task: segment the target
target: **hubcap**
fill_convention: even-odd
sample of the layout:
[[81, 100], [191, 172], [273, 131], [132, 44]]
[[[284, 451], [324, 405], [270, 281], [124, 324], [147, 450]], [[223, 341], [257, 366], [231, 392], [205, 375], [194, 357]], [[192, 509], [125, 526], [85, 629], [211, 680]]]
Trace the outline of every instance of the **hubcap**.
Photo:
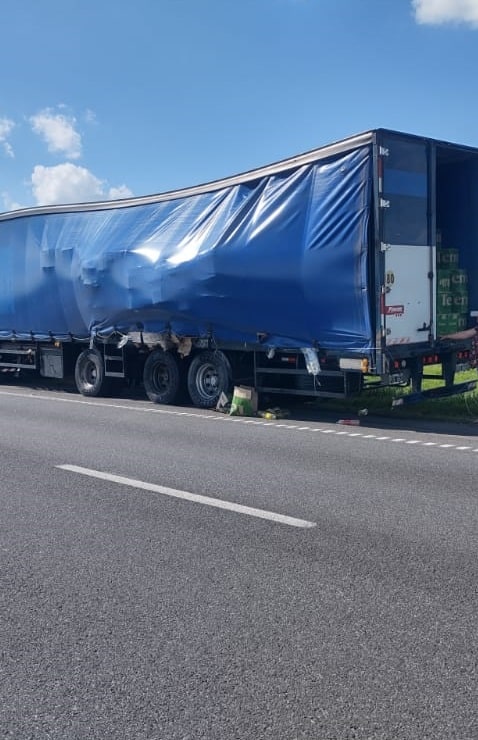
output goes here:
[[169, 386], [169, 373], [166, 367], [162, 364], [158, 364], [155, 368], [153, 373], [152, 380], [155, 387], [157, 391], [161, 392], [166, 390]]
[[84, 372], [84, 377], [87, 384], [94, 386], [97, 379], [97, 368], [95, 364], [91, 361], [89, 361], [86, 366]]
[[217, 394], [219, 386], [219, 378], [217, 370], [212, 364], [206, 364], [199, 368], [196, 381], [198, 390], [203, 397], [210, 398], [214, 397]]

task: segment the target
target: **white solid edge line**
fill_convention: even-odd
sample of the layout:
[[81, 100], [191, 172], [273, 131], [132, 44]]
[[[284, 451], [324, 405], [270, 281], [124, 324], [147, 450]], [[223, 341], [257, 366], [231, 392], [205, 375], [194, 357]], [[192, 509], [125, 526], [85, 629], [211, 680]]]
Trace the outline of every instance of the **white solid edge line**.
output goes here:
[[91, 477], [100, 479], [180, 499], [202, 504], [280, 523], [299, 528], [312, 528], [316, 526], [315, 522], [303, 520], [269, 511], [254, 508], [214, 498], [174, 489], [151, 483], [73, 465], [65, 464], [56, 466], [57, 468]]

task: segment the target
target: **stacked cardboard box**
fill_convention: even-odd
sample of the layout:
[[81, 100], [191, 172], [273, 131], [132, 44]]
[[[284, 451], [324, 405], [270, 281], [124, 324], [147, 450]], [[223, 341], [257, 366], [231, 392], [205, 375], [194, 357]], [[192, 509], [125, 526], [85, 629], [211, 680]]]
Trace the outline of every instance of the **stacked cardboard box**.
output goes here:
[[463, 330], [467, 327], [468, 301], [468, 276], [466, 270], [460, 268], [459, 259], [459, 253], [457, 249], [437, 247], [437, 336], [444, 335]]

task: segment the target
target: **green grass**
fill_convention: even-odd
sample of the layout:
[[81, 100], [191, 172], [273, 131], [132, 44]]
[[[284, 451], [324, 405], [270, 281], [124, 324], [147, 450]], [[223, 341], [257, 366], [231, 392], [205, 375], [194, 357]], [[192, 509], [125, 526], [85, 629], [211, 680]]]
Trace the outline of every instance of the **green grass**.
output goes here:
[[[362, 409], [367, 409], [371, 414], [396, 418], [408, 419], [415, 418], [459, 422], [463, 423], [478, 422], [478, 388], [474, 391], [440, 399], [430, 399], [408, 405], [392, 408], [392, 401], [411, 392], [410, 388], [381, 388], [365, 390], [358, 396], [343, 400], [329, 400], [327, 407], [338, 411], [343, 409], [357, 413]], [[478, 379], [477, 369], [455, 374], [455, 383], [465, 382]], [[424, 374], [423, 390], [443, 386], [443, 381], [428, 377]], [[431, 374], [437, 374], [441, 371], [439, 366], [430, 368], [427, 372]], [[323, 403], [321, 398], [318, 403]]]

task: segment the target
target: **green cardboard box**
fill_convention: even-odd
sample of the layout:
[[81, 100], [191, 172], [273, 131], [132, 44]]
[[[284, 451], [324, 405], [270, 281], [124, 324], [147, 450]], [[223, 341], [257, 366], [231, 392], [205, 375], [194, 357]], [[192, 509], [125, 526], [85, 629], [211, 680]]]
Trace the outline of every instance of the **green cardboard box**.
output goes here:
[[442, 314], [437, 314], [437, 335], [439, 336], [454, 333], [458, 331], [461, 331], [466, 328], [467, 322], [467, 316], [456, 313], [444, 313]]
[[451, 292], [452, 278], [452, 270], [439, 269], [437, 272], [437, 279], [436, 286], [437, 292], [443, 293], [444, 292]]
[[437, 314], [446, 313], [451, 313], [466, 314], [468, 311], [468, 293], [437, 292]]
[[456, 293], [467, 293], [468, 289], [468, 275], [466, 270], [462, 269], [455, 269], [450, 271], [451, 292]]
[[437, 265], [441, 268], [447, 269], [454, 268], [458, 268], [459, 264], [459, 252], [457, 249], [447, 248], [441, 248], [437, 250]]

